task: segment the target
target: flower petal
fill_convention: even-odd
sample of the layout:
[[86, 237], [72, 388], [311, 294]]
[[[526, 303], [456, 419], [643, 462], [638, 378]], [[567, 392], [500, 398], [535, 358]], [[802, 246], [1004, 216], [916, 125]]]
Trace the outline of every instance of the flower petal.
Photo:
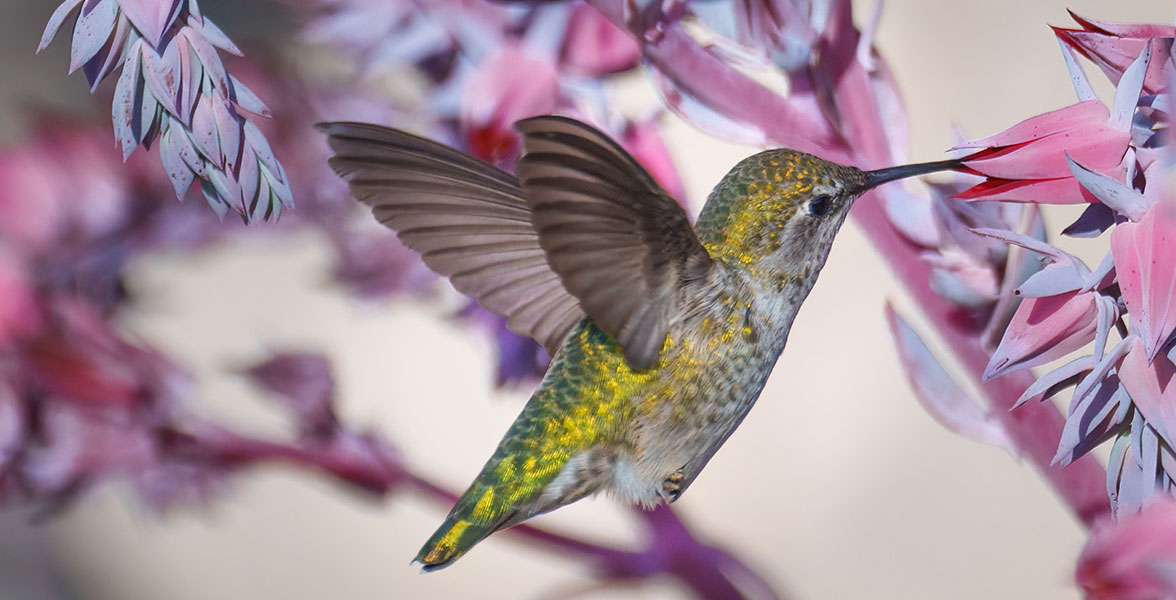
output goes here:
[[889, 303], [886, 308], [886, 316], [898, 350], [900, 361], [919, 402], [935, 420], [948, 429], [969, 439], [1003, 448], [1012, 455], [1017, 456], [1016, 447], [1001, 424], [955, 383], [911, 326], [895, 312]]
[[1058, 42], [1063, 54], [1064, 60], [1077, 96], [1080, 102], [1097, 100], [1097, 96], [1094, 91], [1085, 72], [1078, 63], [1072, 49], [1059, 37]]
[[64, 0], [55, 10], [48, 21], [39, 44], [36, 51], [39, 53], [47, 47], [55, 36], [66, 18], [81, 4], [82, 0]]
[[1065, 467], [1105, 441], [1124, 431], [1124, 421], [1128, 415], [1131, 404], [1130, 398], [1120, 385], [1118, 378], [1112, 376], [1102, 381], [1097, 389], [1074, 402], [1066, 421], [1057, 452], [1051, 464]]
[[1115, 178], [1092, 170], [1080, 164], [1067, 153], [1066, 158], [1071, 171], [1080, 184], [1092, 193], [1099, 201], [1134, 221], [1140, 220], [1147, 208], [1147, 202], [1141, 193], [1129, 187]]
[[1026, 298], [1052, 296], [1077, 290], [1084, 286], [1085, 279], [1080, 272], [1071, 265], [1064, 265], [1055, 263], [1048, 266], [1032, 276], [1014, 291], [1015, 294]]
[[972, 200], [1020, 202], [1027, 202], [1047, 204], [1071, 204], [1096, 203], [1097, 199], [1071, 176], [1056, 179], [1026, 180], [990, 179], [980, 183], [956, 195], [957, 198]]
[[1119, 376], [1137, 409], [1161, 434], [1170, 446], [1175, 441], [1171, 435], [1176, 432], [1176, 387], [1173, 377], [1176, 373], [1176, 368], [1166, 355], [1161, 355], [1150, 360], [1140, 338], [1133, 338], [1130, 348], [1119, 367]]
[[1176, 209], [1170, 201], [1162, 200], [1155, 203], [1138, 223], [1123, 223], [1111, 233], [1111, 246], [1121, 291], [1130, 319], [1132, 329], [1141, 339], [1150, 361], [1156, 356], [1176, 328], [1176, 251]]
[[1077, 219], [1063, 230], [1062, 234], [1070, 237], [1085, 238], [1092, 238], [1097, 237], [1115, 224], [1115, 212], [1104, 204], [1096, 202], [1089, 205]]
[[119, 0], [119, 4], [122, 10], [151, 46], [158, 49], [164, 33], [170, 26], [178, 14], [182, 5], [188, 4], [179, 0]]
[[1168, 578], [1161, 576], [1161, 572], [1168, 572], [1176, 566], [1176, 500], [1163, 496], [1145, 507], [1138, 513], [1125, 514], [1118, 522], [1107, 519], [1096, 525], [1078, 560], [1076, 580], [1088, 597], [1094, 600], [1164, 598], [1176, 595], [1176, 585]]
[[1069, 292], [1055, 296], [1025, 299], [1018, 308], [998, 347], [992, 356], [983, 377], [986, 381], [1015, 370], [1047, 363], [1080, 348], [1094, 339], [1097, 312], [1093, 293]]
[[1043, 400], [1047, 399], [1062, 389], [1074, 385], [1090, 371], [1094, 368], [1095, 362], [1091, 356], [1077, 358], [1062, 366], [1055, 369], [1039, 378], [1025, 390], [1011, 408], [1016, 408], [1028, 401], [1037, 398]]
[[97, 0], [97, 2], [88, 2], [83, 8], [76, 22], [72, 41], [69, 71], [71, 74], [88, 61], [107, 43], [115, 29], [118, 17], [119, 5], [116, 0]]
[[1130, 133], [1113, 128], [1104, 123], [1089, 123], [1084, 125], [1011, 146], [1004, 146], [978, 152], [964, 158], [965, 166], [990, 178], [1022, 180], [1062, 178], [1072, 176], [1066, 156], [1100, 171], [1119, 167], [1130, 141]]
[[1118, 130], [1129, 133], [1132, 119], [1137, 107], [1145, 75], [1151, 62], [1152, 48], [1151, 44], [1145, 44], [1135, 60], [1127, 67], [1117, 85], [1110, 118], [1109, 125]]
[[1105, 123], [1110, 115], [1107, 109], [1099, 100], [1087, 100], [1059, 109], [1038, 115], [1022, 121], [997, 134], [956, 145], [952, 150], [1012, 146], [1035, 140], [1082, 126], [1089, 123]]
[[640, 46], [632, 36], [615, 25], [597, 10], [586, 3], [577, 3], [572, 7], [561, 51], [561, 60], [571, 71], [584, 74], [593, 78], [631, 69], [636, 66], [641, 54]]

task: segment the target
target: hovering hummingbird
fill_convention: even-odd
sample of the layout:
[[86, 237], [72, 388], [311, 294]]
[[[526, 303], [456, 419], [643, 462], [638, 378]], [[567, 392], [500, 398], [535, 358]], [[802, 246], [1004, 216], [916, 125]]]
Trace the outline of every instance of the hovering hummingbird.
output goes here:
[[572, 119], [544, 115], [518, 122], [523, 151], [514, 176], [465, 153], [401, 131], [363, 123], [322, 124], [335, 155], [329, 163], [349, 183], [352, 194], [366, 205], [435, 271], [491, 311], [506, 317], [511, 330], [541, 342], [553, 357], [546, 375], [485, 466], [417, 556], [425, 571], [446, 567], [488, 535], [603, 490], [643, 507], [676, 500], [748, 413], [782, 351], [797, 311], [810, 291], [854, 200], [866, 191], [884, 182], [961, 166], [956, 160], [902, 166], [867, 172], [788, 149], [767, 150], [742, 160], [715, 186], [693, 228], [685, 212], [632, 157], [600, 131]]

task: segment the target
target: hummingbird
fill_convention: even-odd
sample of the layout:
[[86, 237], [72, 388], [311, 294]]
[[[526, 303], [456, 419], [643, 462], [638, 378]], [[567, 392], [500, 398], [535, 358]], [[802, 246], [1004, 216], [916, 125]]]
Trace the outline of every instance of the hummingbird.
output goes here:
[[684, 209], [618, 144], [590, 125], [556, 115], [519, 120], [522, 152], [514, 175], [445, 145], [395, 129], [360, 123], [321, 124], [334, 154], [329, 163], [349, 185], [350, 191], [430, 267], [487, 309], [508, 319], [508, 327], [543, 344], [552, 358], [547, 373], [476, 478], [416, 557], [425, 572], [448, 566], [490, 534], [604, 490], [624, 502], [648, 507], [677, 500], [752, 408], [784, 348], [791, 325], [827, 259], [833, 240], [855, 200], [872, 187], [897, 179], [962, 167], [953, 159], [867, 171], [789, 149], [769, 149], [738, 162], [713, 189], [693, 227]]

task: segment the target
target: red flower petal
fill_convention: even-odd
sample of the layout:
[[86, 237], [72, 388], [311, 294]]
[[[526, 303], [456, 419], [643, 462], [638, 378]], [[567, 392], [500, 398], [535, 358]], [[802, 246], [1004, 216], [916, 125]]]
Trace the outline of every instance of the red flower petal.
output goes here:
[[1072, 177], [1056, 179], [1026, 180], [988, 179], [960, 193], [956, 197], [968, 200], [997, 200], [1013, 202], [1027, 202], [1049, 204], [1071, 204], [1094, 203], [1098, 200]]

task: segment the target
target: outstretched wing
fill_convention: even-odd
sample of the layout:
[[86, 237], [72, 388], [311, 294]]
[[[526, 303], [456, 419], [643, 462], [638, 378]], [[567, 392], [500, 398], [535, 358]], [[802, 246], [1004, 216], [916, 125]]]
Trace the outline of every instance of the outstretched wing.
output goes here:
[[430, 269], [449, 278], [456, 289], [472, 297], [490, 311], [508, 317], [508, 328], [537, 340], [553, 355], [572, 327], [585, 316], [576, 298], [568, 292], [548, 264], [517, 180], [509, 174], [471, 156], [432, 141], [399, 130], [362, 123], [328, 123], [319, 126], [327, 134], [334, 154], [329, 163], [348, 183], [353, 196], [371, 207], [376, 218], [395, 231], [406, 246], [418, 252]]
[[533, 213], [532, 221], [549, 264], [594, 323], [619, 341], [630, 365], [639, 370], [655, 365], [665, 342], [676, 292], [691, 281], [704, 279], [714, 263], [698, 239], [682, 207], [669, 196], [636, 161], [604, 134], [582, 123], [562, 117], [534, 117], [515, 124], [522, 133], [524, 153], [517, 167], [525, 198]]

